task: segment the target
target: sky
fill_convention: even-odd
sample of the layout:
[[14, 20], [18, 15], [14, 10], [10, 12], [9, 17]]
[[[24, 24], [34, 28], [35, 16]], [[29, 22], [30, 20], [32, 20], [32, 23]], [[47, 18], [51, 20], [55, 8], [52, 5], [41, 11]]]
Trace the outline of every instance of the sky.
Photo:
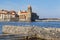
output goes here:
[[38, 13], [36, 14], [39, 15], [39, 18], [60, 18], [60, 0], [0, 0], [0, 11], [1, 9], [10, 10], [14, 10], [18, 12], [20, 10], [27, 10], [28, 5], [31, 5], [33, 12], [34, 12]]

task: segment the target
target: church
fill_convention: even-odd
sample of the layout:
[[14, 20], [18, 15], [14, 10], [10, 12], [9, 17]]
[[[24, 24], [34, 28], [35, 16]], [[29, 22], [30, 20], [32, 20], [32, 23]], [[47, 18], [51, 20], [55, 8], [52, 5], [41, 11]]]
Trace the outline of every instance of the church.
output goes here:
[[21, 9], [18, 13], [19, 19], [19, 21], [28, 21], [26, 22], [36, 21], [34, 20], [39, 18], [39, 17], [36, 13], [32, 12], [32, 8], [29, 4], [27, 11], [25, 10], [21, 11]]

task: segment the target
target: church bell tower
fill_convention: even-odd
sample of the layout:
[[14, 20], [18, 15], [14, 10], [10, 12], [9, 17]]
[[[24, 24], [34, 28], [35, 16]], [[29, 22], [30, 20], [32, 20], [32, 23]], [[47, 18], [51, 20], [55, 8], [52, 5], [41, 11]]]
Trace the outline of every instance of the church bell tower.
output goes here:
[[28, 9], [28, 21], [31, 21], [31, 16], [32, 12], [32, 8], [29, 4]]

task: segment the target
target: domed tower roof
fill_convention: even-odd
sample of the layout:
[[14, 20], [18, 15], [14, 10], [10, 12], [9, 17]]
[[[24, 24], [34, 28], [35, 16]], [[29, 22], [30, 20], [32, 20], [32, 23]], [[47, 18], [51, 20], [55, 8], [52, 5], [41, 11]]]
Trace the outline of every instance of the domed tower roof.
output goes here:
[[32, 8], [31, 5], [28, 5], [28, 12], [32, 12]]
[[28, 8], [31, 8], [31, 5], [28, 5]]

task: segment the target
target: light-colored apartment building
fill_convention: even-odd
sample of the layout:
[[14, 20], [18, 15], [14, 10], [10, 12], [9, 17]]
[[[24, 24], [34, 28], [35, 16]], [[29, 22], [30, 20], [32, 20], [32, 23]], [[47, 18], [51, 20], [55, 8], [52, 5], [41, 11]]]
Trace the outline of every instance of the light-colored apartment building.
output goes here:
[[15, 12], [13, 11], [1, 10], [0, 11], [0, 21], [9, 21], [13, 20], [14, 17], [15, 19]]
[[6, 10], [0, 10], [0, 21], [10, 21], [10, 15], [8, 11]]

